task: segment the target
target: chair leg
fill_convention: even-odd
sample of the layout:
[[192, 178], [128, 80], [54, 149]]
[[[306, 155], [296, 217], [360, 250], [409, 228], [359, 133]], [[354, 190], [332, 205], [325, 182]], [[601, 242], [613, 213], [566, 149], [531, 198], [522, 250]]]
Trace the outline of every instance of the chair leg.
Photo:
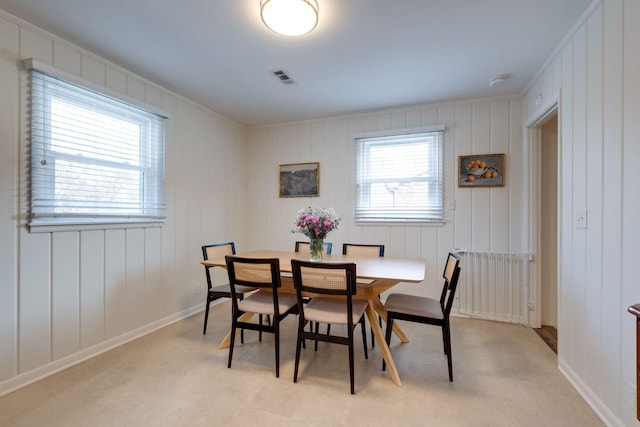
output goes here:
[[[373, 329], [371, 327], [371, 333], [370, 331], [371, 336], [372, 348], [376, 347], [375, 346], [375, 342]], [[378, 315], [378, 319], [379, 325], [382, 329], [382, 319], [380, 315]], [[377, 295], [378, 299], [380, 300], [380, 295]]]
[[[319, 332], [319, 322], [316, 322], [315, 325], [315, 333], [318, 334]], [[318, 347], [318, 342], [316, 339], [314, 346], [314, 351], [317, 351]]]
[[443, 347], [443, 349], [445, 354], [447, 354], [447, 342], [446, 329], [443, 323], [442, 328]]
[[[304, 324], [300, 319], [298, 326], [296, 349], [294, 369], [294, 373], [293, 382], [295, 383], [297, 382], [299, 365], [300, 355], [301, 353], [302, 335], [304, 328]], [[311, 325], [312, 327], [312, 322]]]
[[[259, 324], [262, 325], [263, 323], [263, 315], [261, 314], [259, 314]], [[263, 341], [262, 340], [262, 332], [260, 329], [259, 334], [259, 342]]]
[[349, 350], [349, 360], [350, 382], [350, 390], [351, 394], [355, 394], [354, 381], [354, 362], [353, 335], [353, 331], [352, 329], [349, 335], [350, 335], [349, 346], [348, 344]]
[[280, 341], [279, 336], [279, 322], [275, 322], [275, 318], [274, 320], [274, 324], [275, 328], [274, 328], [275, 350], [275, 360], [276, 378], [279, 378], [279, 345]]
[[450, 326], [448, 322], [443, 323], [443, 330], [446, 336], [446, 351], [448, 364], [448, 368], [449, 378], [450, 382], [453, 382], [452, 367], [451, 343], [450, 330]]
[[203, 334], [206, 334], [207, 325], [208, 321], [209, 310], [210, 306], [210, 302], [211, 302], [207, 296], [207, 298], [205, 311], [205, 315], [203, 329]]
[[368, 359], [367, 338], [366, 328], [365, 323], [364, 314], [360, 319], [359, 323], [361, 324], [363, 343], [365, 359]]
[[[393, 318], [391, 314], [392, 313], [387, 313], [387, 325], [386, 329], [385, 340], [388, 347], [390, 344], [391, 336], [393, 324]], [[386, 363], [384, 359], [383, 358], [382, 371], [386, 371]]]
[[233, 317], [231, 330], [229, 347], [228, 364], [228, 368], [230, 368], [232, 363], [232, 358], [234, 347], [236, 331], [236, 320], [235, 315], [234, 313]]

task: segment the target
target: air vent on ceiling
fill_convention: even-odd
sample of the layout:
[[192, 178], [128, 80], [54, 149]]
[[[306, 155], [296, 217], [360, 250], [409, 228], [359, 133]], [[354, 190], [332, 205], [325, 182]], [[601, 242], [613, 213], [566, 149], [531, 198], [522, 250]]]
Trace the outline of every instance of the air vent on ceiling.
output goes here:
[[272, 72], [274, 76], [278, 78], [279, 80], [285, 84], [293, 84], [294, 82], [287, 74], [285, 71], [281, 70], [277, 70]]

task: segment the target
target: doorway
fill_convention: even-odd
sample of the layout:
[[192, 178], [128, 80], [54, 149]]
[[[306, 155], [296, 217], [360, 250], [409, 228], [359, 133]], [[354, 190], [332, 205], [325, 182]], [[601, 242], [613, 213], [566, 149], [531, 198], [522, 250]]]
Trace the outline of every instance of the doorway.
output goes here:
[[535, 330], [556, 354], [557, 352], [558, 302], [558, 285], [557, 281], [558, 259], [558, 157], [558, 119], [557, 114], [553, 114], [540, 125], [539, 178], [539, 233], [538, 258], [540, 262], [540, 305], [541, 327]]

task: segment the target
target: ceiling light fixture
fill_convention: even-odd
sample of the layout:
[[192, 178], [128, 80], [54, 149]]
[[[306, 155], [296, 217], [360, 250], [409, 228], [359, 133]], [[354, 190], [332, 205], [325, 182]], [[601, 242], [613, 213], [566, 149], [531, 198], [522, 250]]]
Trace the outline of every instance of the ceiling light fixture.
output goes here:
[[262, 20], [267, 27], [280, 34], [288, 36], [298, 36], [308, 33], [316, 27], [318, 20], [318, 14], [319, 8], [316, 0], [260, 0], [260, 11]]

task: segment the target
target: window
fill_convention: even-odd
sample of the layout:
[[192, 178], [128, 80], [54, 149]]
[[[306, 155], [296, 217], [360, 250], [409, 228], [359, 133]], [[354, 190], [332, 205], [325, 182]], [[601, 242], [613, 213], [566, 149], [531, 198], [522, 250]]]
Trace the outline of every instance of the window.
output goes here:
[[356, 137], [357, 149], [357, 161], [356, 182], [357, 192], [355, 214], [355, 222], [412, 222], [443, 222], [443, 139], [444, 127], [439, 127], [425, 131], [379, 136], [370, 136]]
[[164, 118], [135, 106], [32, 68], [30, 74], [30, 139], [30, 207], [28, 223], [30, 227], [77, 224], [114, 223], [159, 223], [164, 217], [163, 189], [164, 169]]

